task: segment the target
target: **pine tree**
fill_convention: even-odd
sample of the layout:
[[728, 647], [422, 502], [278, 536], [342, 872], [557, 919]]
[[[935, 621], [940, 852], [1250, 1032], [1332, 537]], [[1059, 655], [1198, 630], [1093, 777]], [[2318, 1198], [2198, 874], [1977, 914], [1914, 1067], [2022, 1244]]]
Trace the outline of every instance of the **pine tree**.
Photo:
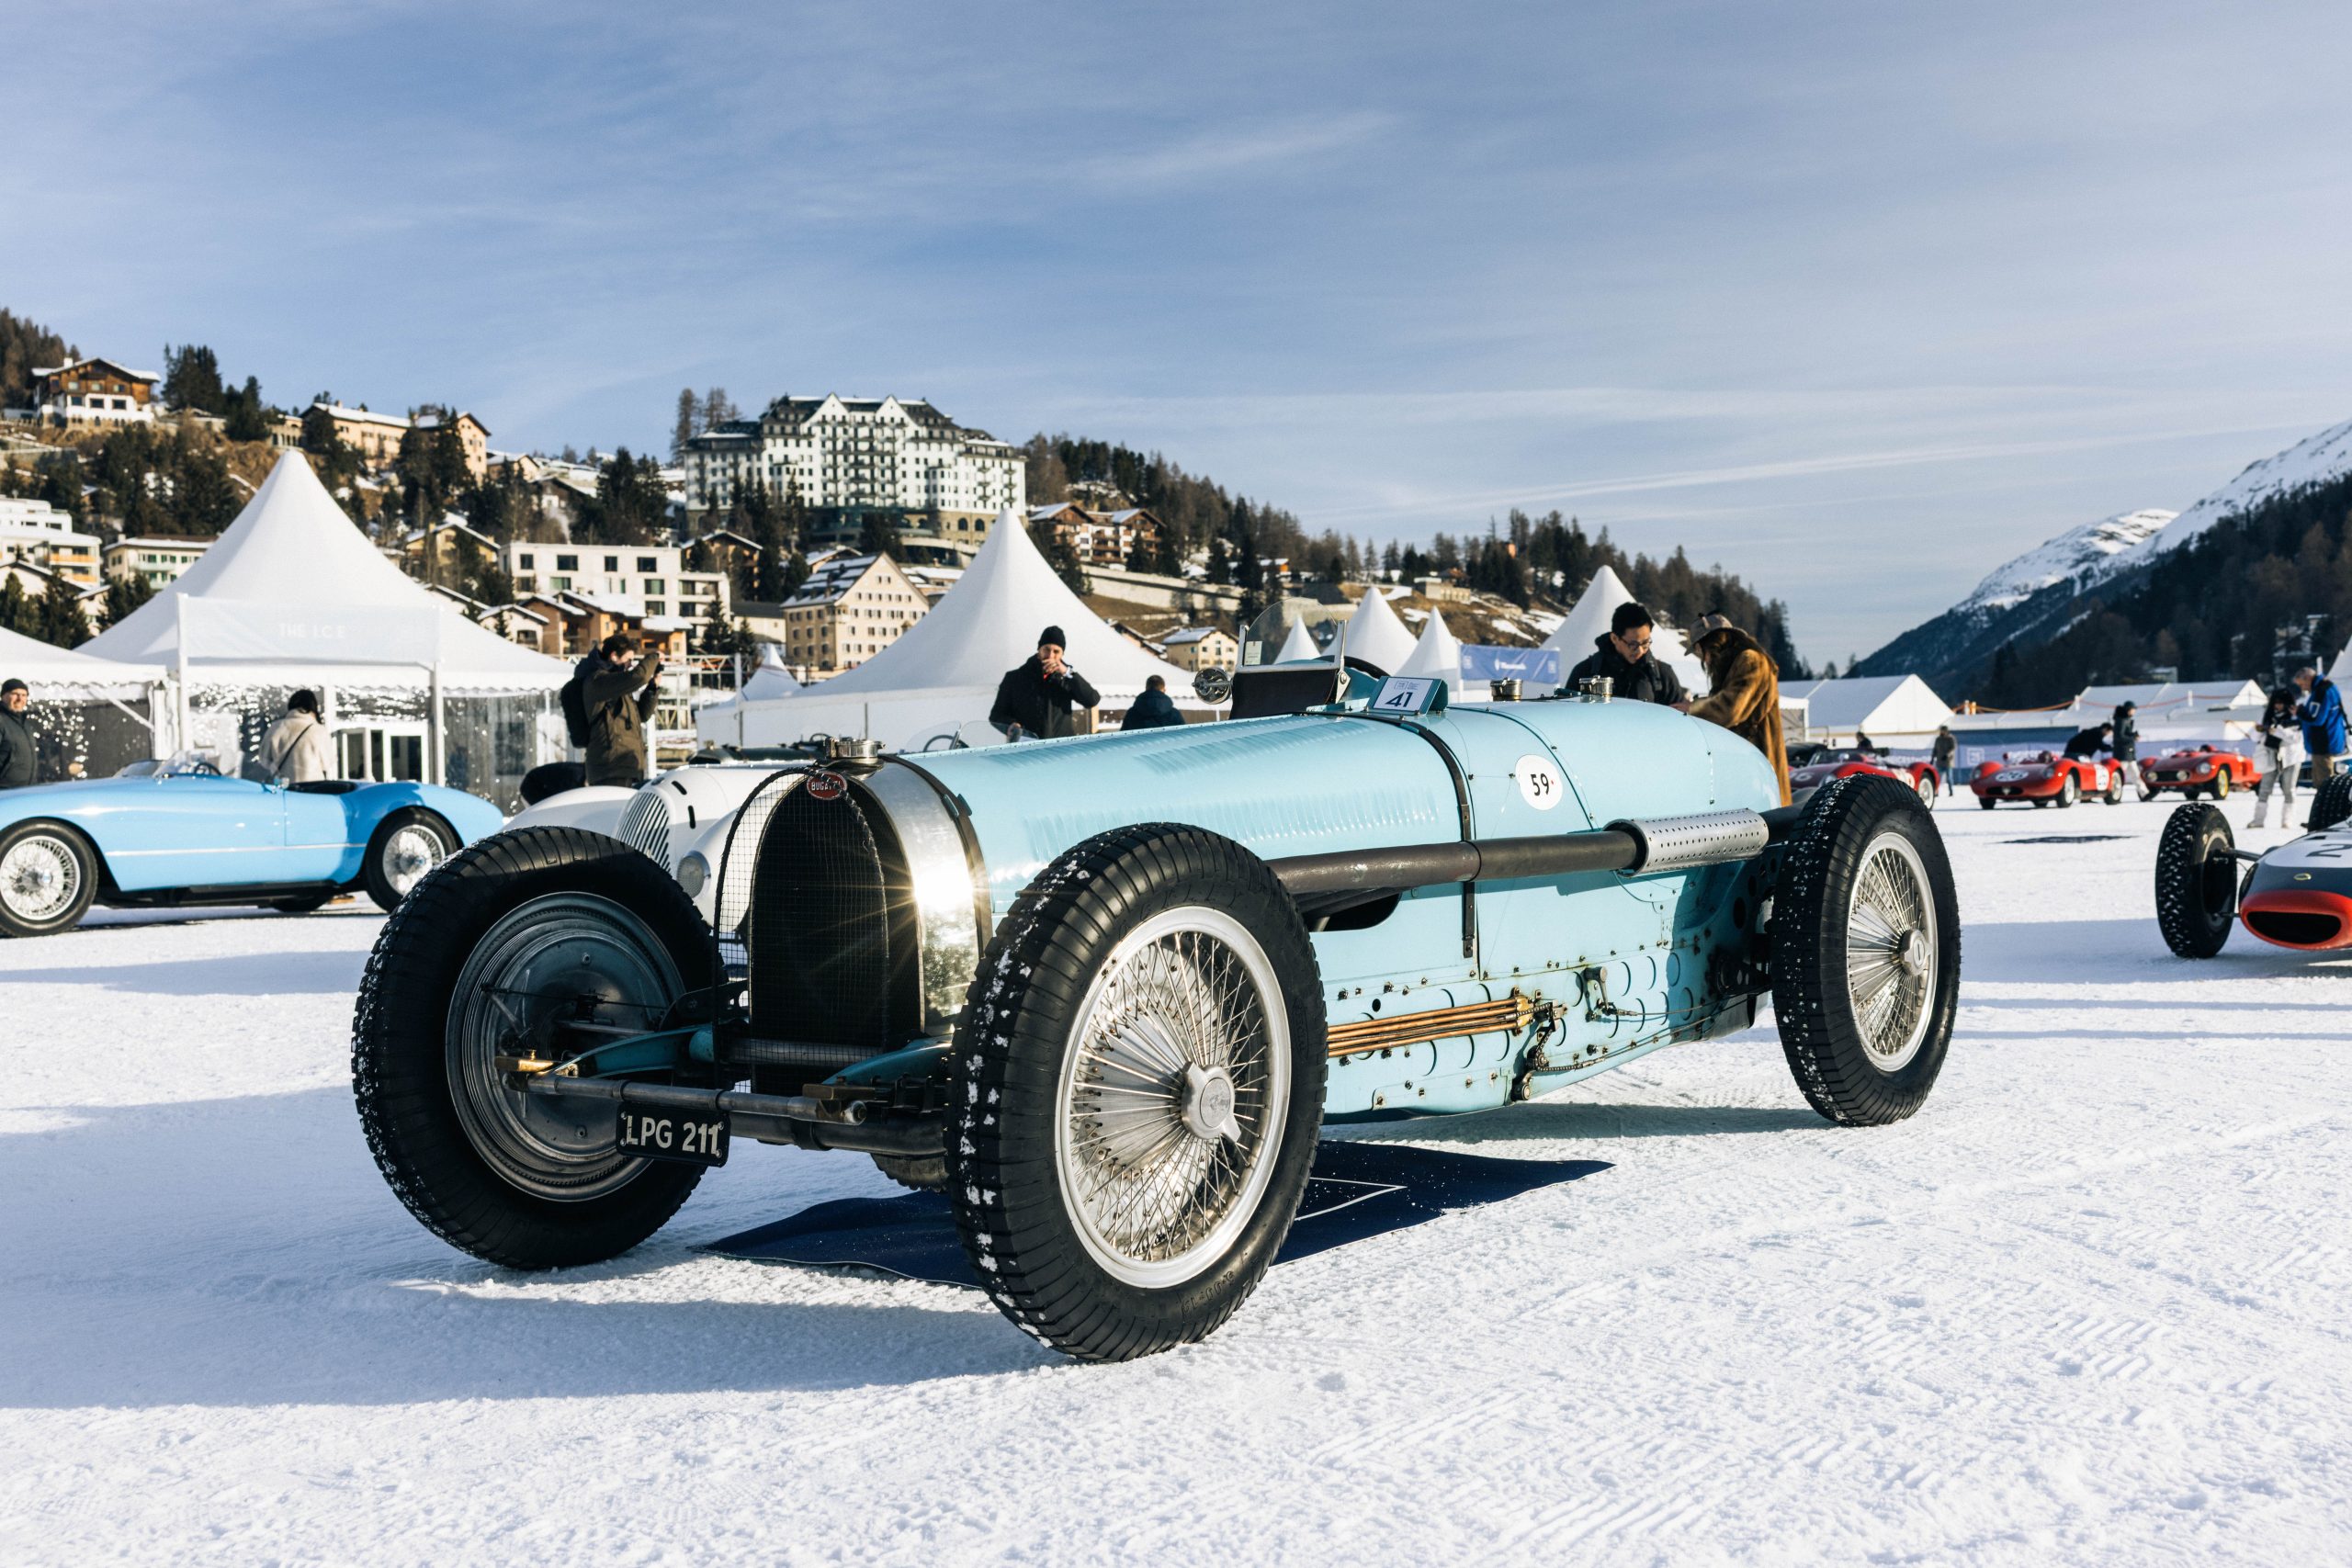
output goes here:
[[698, 420], [699, 407], [695, 394], [691, 389], [682, 389], [678, 395], [671, 447], [671, 456], [673, 462], [683, 461], [689, 441], [701, 431]]
[[35, 624], [27, 634], [61, 648], [71, 649], [88, 639], [92, 634], [85, 615], [81, 606], [81, 592], [62, 576], [51, 576], [41, 594], [31, 603]]
[[0, 629], [28, 636], [36, 635], [37, 615], [15, 571], [0, 570]]
[[155, 587], [146, 577], [135, 573], [109, 578], [107, 585], [102, 614], [103, 626], [107, 629], [119, 625], [134, 611], [154, 596]]
[[165, 376], [158, 396], [174, 410], [194, 410], [217, 415], [223, 412], [227, 400], [215, 352], [203, 345], [184, 345], [176, 350], [167, 344], [164, 349]]

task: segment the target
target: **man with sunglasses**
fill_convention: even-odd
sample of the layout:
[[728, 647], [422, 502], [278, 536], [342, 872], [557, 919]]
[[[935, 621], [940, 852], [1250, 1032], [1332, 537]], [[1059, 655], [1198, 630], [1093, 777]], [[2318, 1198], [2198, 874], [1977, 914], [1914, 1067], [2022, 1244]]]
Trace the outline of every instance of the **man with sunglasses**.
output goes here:
[[1569, 671], [1563, 691], [1574, 695], [1582, 681], [1597, 676], [1611, 681], [1613, 699], [1648, 702], [1689, 711], [1690, 695], [1671, 669], [1653, 656], [1654, 616], [1639, 603], [1628, 602], [1618, 606], [1612, 615], [1611, 632], [1596, 639], [1595, 651]]

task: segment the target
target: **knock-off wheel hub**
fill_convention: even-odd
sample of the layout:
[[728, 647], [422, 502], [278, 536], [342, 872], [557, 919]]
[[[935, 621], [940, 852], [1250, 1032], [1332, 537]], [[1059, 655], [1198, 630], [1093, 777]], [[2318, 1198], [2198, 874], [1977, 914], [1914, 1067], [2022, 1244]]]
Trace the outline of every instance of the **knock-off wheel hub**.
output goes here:
[[1227, 1139], [1238, 1144], [1243, 1134], [1236, 1119], [1237, 1097], [1231, 1076], [1223, 1066], [1205, 1068], [1195, 1064], [1186, 1067], [1183, 1101], [1180, 1114], [1188, 1131], [1204, 1139]]
[[1900, 940], [1897, 957], [1904, 967], [1914, 976], [1925, 975], [1932, 957], [1932, 946], [1924, 931], [1916, 928], [1905, 932]]

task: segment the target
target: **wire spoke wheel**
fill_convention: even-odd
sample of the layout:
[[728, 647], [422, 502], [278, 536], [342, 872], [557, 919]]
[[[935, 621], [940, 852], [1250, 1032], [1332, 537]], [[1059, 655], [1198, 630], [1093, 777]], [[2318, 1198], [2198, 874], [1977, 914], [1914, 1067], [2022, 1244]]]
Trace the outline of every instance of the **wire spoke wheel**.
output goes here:
[[1114, 950], [1085, 1001], [1062, 1074], [1057, 1115], [1063, 1195], [1073, 1224], [1094, 1261], [1115, 1279], [1145, 1288], [1178, 1284], [1216, 1262], [1253, 1212], [1270, 1177], [1290, 1093], [1290, 1042], [1270, 962], [1255, 938], [1228, 914], [1196, 907], [1170, 909], [1144, 923]]
[[411, 824], [399, 829], [388, 840], [381, 857], [386, 884], [403, 896], [449, 852], [437, 833], [422, 824]]
[[1848, 910], [1847, 981], [1849, 1002], [1872, 1060], [1883, 1070], [1896, 1070], [1910, 1062], [1925, 1040], [1936, 960], [1935, 919], [1925, 869], [1908, 840], [1890, 832], [1874, 840], [1865, 852], [1861, 872], [1854, 883]]
[[637, 1177], [646, 1162], [617, 1154], [610, 1127], [579, 1124], [575, 1114], [513, 1089], [494, 1066], [496, 1056], [547, 1053], [558, 1021], [598, 1022], [630, 1028], [651, 1028], [684, 987], [675, 965], [652, 931], [627, 908], [592, 894], [562, 894], [525, 902], [491, 927], [469, 955], [450, 998], [447, 1034], [448, 1091], [468, 1140], [494, 1173], [520, 1190], [551, 1201], [583, 1202], [607, 1194]]
[[58, 834], [37, 830], [17, 839], [0, 858], [0, 898], [10, 914], [28, 925], [43, 925], [60, 918], [81, 898], [86, 880], [82, 861], [74, 847]]

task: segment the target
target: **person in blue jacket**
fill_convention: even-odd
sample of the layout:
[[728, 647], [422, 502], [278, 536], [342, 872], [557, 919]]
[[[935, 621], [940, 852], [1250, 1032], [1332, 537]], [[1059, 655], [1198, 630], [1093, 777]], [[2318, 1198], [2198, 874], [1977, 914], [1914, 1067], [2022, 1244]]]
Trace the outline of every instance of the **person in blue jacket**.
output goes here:
[[2309, 755], [2309, 782], [2313, 789], [2335, 773], [2346, 744], [2346, 719], [2339, 691], [2333, 682], [2308, 665], [2295, 671], [2294, 682], [2303, 697], [2297, 709]]

